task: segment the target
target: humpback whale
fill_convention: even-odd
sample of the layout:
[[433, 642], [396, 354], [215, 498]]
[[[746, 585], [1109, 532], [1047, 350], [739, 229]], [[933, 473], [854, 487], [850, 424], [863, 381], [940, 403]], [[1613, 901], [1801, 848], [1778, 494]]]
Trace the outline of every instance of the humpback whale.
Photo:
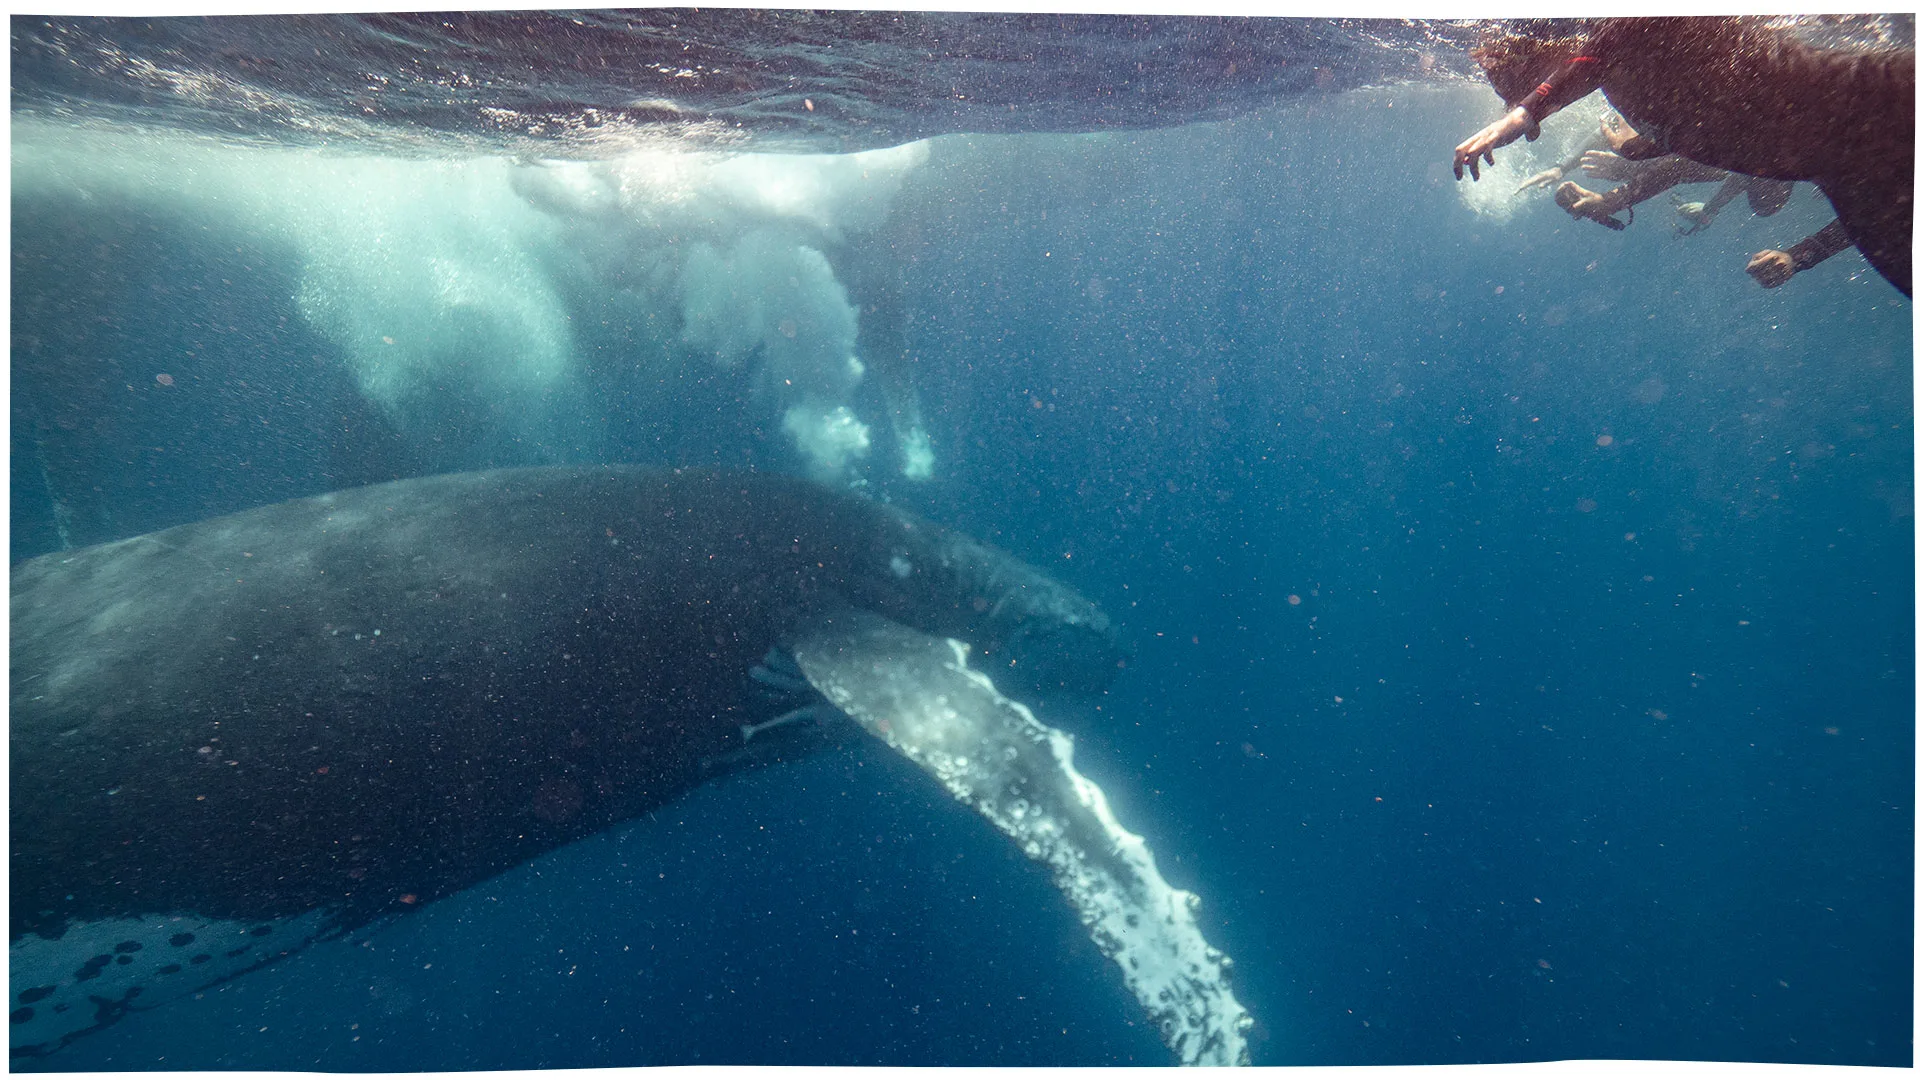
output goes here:
[[[14, 1056], [45, 1054], [129, 1011], [202, 989], [300, 948], [458, 891], [554, 848], [658, 806], [769, 741], [763, 681], [785, 690], [833, 682], [832, 702], [891, 743], [896, 712], [950, 719], [971, 697], [1005, 714], [994, 685], [1087, 691], [1104, 687], [1125, 655], [1106, 618], [1090, 601], [1001, 551], [887, 505], [769, 473], [605, 467], [518, 469], [420, 478], [287, 502], [82, 550], [43, 556], [13, 569], [11, 611], [11, 1013]], [[1031, 788], [1055, 760], [1008, 746], [1009, 782]], [[1085, 848], [1140, 841], [1075, 810], [1089, 822]], [[759, 662], [784, 650], [805, 659], [785, 673]], [[1148, 900], [1186, 912], [1162, 882]], [[1206, 951], [1202, 941], [1167, 954], [1181, 963]], [[929, 679], [918, 699], [902, 699], [920, 671]], [[1061, 798], [1084, 801], [1084, 792], [1063, 780]], [[940, 736], [964, 747], [964, 728]]]

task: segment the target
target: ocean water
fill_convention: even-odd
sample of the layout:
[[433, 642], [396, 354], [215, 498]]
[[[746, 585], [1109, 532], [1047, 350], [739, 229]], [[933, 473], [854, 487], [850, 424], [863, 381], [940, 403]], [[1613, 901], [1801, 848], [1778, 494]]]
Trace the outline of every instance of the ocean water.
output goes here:
[[[978, 26], [937, 65], [870, 25], [697, 26], [686, 39], [753, 44], [694, 73], [683, 100], [587, 116], [606, 83], [542, 69], [483, 33], [432, 38], [424, 24], [59, 24], [14, 20], [11, 559], [106, 541], [297, 496], [438, 471], [549, 463], [721, 464], [805, 474], [900, 504], [1003, 546], [1100, 602], [1138, 647], [1124, 674], [1098, 702], [1038, 702], [1175, 884], [1200, 894], [1207, 939], [1233, 957], [1257, 1065], [1435, 1063], [1617, 1057], [1908, 1065], [1912, 1062], [1914, 786], [1912, 308], [1850, 251], [1769, 292], [1740, 272], [1751, 251], [1791, 244], [1831, 218], [1809, 185], [1769, 220], [1731, 206], [1708, 231], [1681, 238], [1663, 200], [1618, 234], [1572, 219], [1518, 182], [1584, 139], [1599, 109], [1564, 116], [1472, 185], [1452, 179], [1450, 148], [1500, 109], [1459, 52], [1472, 28], [1394, 24], [1116, 22], [1082, 26], [1063, 59], [1037, 24]], [[853, 738], [799, 762], [722, 777], [662, 809], [469, 890], [165, 1007], [137, 1013], [19, 1069], [479, 1069], [677, 1064], [1164, 1065], [1168, 1050], [1041, 869], [881, 743]], [[329, 70], [289, 86], [285, 58], [325, 44], [362, 83]], [[1253, 76], [1204, 66], [1232, 40]], [[972, 76], [989, 103], [959, 107]]]

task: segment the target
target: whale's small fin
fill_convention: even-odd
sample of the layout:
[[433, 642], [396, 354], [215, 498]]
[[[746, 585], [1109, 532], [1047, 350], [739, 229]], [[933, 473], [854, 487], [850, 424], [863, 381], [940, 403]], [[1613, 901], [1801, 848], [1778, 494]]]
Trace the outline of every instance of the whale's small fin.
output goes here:
[[1247, 1065], [1250, 1018], [1227, 984], [1231, 960], [1204, 941], [1194, 917], [1198, 897], [1165, 882], [1145, 841], [1117, 823], [1100, 788], [1074, 768], [1071, 736], [1039, 722], [1025, 705], [1001, 695], [986, 676], [968, 666], [966, 644], [926, 635], [869, 612], [850, 609], [806, 623], [792, 641], [793, 654], [813, 685], [831, 702], [939, 781], [955, 798], [978, 811], [1033, 859], [1044, 864], [1104, 955], [1111, 959], [1182, 1065]]
[[116, 1021], [126, 1014], [194, 994], [295, 952], [316, 940], [338, 933], [327, 913], [317, 910], [289, 919], [245, 921], [216, 920], [194, 915], [127, 917], [71, 924], [56, 938], [30, 933], [11, 941], [9, 950], [10, 1057], [40, 1057], [58, 1050], [77, 1037]]
[[816, 705], [807, 705], [788, 711], [765, 722], [742, 724], [740, 728], [742, 742], [750, 742], [756, 735], [791, 724], [815, 722], [818, 718], [820, 708]]

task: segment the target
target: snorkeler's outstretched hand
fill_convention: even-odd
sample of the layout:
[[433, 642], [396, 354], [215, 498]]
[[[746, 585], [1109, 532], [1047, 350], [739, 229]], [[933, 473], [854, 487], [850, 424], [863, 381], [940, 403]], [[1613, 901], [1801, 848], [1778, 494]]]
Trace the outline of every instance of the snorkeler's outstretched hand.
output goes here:
[[1639, 169], [1638, 163], [1632, 162], [1616, 153], [1596, 150], [1590, 150], [1583, 153], [1581, 160], [1581, 168], [1590, 176], [1596, 179], [1618, 182], [1628, 180]]
[[1494, 165], [1493, 144], [1488, 142], [1484, 130], [1456, 147], [1454, 157], [1453, 172], [1457, 181], [1463, 179], [1463, 169], [1469, 171], [1474, 181], [1478, 181], [1480, 177], [1479, 166], [1479, 159], [1484, 156], [1487, 166]]
[[1769, 289], [1779, 287], [1794, 275], [1796, 268], [1792, 256], [1783, 251], [1768, 249], [1757, 253], [1751, 258], [1746, 271], [1764, 287]]
[[1516, 194], [1523, 192], [1535, 187], [1544, 186], [1561, 180], [1565, 173], [1560, 167], [1555, 166], [1534, 175], [1521, 183], [1516, 189]]
[[1524, 108], [1515, 108], [1505, 116], [1484, 128], [1455, 148], [1453, 169], [1456, 180], [1463, 179], [1463, 170], [1470, 172], [1475, 182], [1480, 178], [1479, 161], [1482, 157], [1490, 168], [1495, 163], [1492, 151], [1513, 142], [1534, 127]]

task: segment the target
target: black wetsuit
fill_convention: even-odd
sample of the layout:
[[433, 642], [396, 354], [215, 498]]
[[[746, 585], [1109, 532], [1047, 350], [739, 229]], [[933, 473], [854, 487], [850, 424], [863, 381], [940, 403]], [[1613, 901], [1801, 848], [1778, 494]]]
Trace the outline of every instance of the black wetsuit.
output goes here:
[[1750, 208], [1756, 216], [1769, 217], [1783, 208], [1791, 194], [1793, 182], [1755, 177], [1701, 164], [1678, 155], [1664, 155], [1645, 161], [1618, 187], [1606, 193], [1609, 201], [1623, 207], [1634, 206], [1681, 184], [1721, 181], [1723, 186], [1705, 207], [1709, 219], [1735, 197], [1745, 193]]
[[1836, 220], [1786, 250], [1793, 262], [1793, 270], [1796, 275], [1852, 245], [1852, 241], [1840, 221]]
[[1915, 81], [1913, 49], [1860, 50], [1812, 47], [1756, 18], [1662, 17], [1594, 20], [1578, 54], [1521, 101], [1535, 122], [1598, 88], [1642, 136], [1622, 149], [1623, 156], [1641, 159], [1670, 151], [1698, 163], [1767, 179], [1815, 182], [1831, 201], [1847, 235], [1888, 282], [1911, 296]]

